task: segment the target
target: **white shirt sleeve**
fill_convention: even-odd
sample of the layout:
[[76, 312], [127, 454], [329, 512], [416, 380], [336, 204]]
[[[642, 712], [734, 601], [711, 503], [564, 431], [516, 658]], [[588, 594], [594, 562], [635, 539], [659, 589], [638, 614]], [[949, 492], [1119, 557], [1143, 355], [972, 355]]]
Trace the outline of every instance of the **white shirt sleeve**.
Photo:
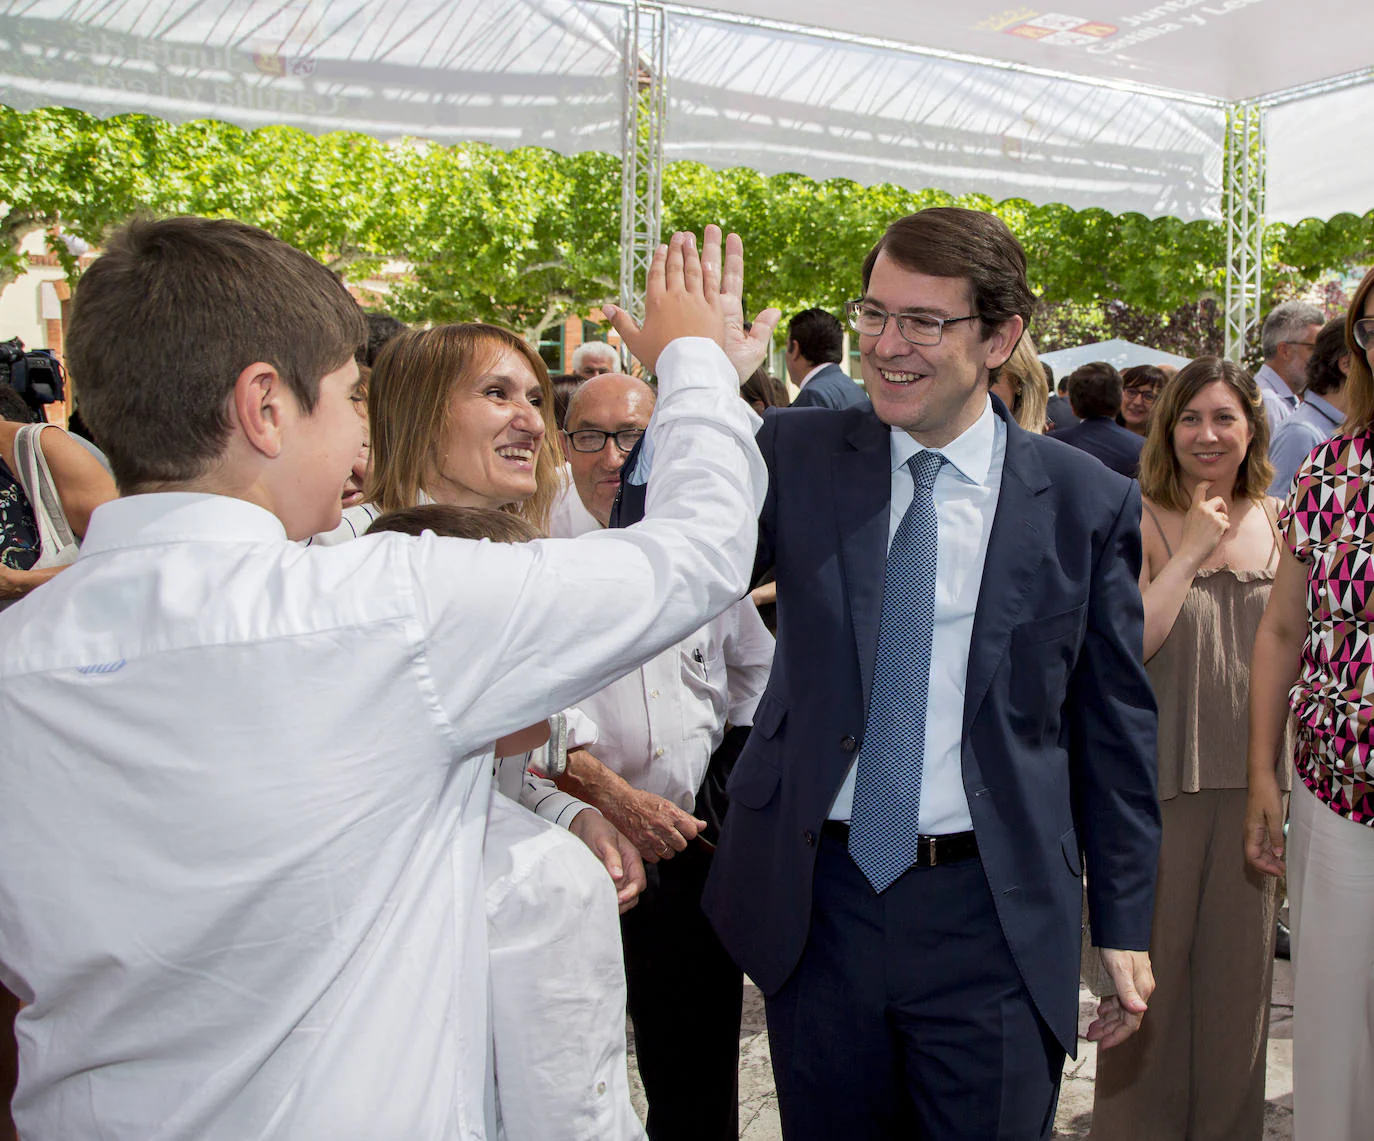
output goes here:
[[412, 573], [420, 629], [417, 664], [433, 681], [432, 696], [454, 727], [454, 756], [470, 754], [515, 726], [529, 724], [579, 701], [690, 634], [744, 594], [754, 557], [757, 515], [766, 489], [767, 473], [753, 437], [759, 419], [738, 395], [737, 377], [722, 350], [707, 339], [674, 340], [659, 359], [659, 399], [647, 432], [656, 442], [656, 463], [648, 488], [645, 520], [629, 529], [601, 531], [574, 539], [507, 545], [420, 536], [403, 549]]
[[740, 726], [751, 725], [759, 701], [768, 683], [775, 650], [775, 640], [760, 616], [752, 599], [746, 596], [728, 611], [729, 621], [723, 643], [728, 686], [728, 720], [731, 725]]
[[577, 707], [571, 707], [563, 711], [567, 727], [567, 747], [569, 751], [578, 748], [586, 748], [597, 743], [600, 732], [596, 722]]
[[567, 828], [578, 814], [592, 806], [567, 793], [560, 791], [552, 780], [538, 775], [526, 769], [523, 775], [523, 783], [518, 802], [540, 817], [563, 828]]

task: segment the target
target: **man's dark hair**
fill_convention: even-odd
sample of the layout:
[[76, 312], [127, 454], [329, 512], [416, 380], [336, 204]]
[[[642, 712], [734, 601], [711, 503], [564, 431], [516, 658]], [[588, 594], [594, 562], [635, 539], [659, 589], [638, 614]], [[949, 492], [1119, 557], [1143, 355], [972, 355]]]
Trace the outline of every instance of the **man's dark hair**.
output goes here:
[[21, 395], [8, 383], [0, 382], [0, 420], [19, 423], [38, 423], [41, 418]]
[[229, 402], [239, 374], [257, 361], [274, 366], [306, 414], [314, 410], [322, 377], [347, 365], [366, 336], [362, 312], [340, 281], [319, 262], [264, 231], [237, 221], [184, 216], [160, 220], [136, 219], [112, 234], [103, 253], [84, 274], [76, 291], [65, 357], [80, 392], [83, 413], [107, 455], [121, 491], [128, 493], [162, 483], [186, 481], [204, 473], [223, 452], [230, 433]]
[[383, 513], [367, 528], [367, 533], [396, 532], [414, 536], [430, 531], [440, 536], [473, 540], [487, 539], [502, 543], [520, 543], [543, 537], [534, 526], [517, 515], [495, 509], [434, 504], [425, 504]]
[[1108, 362], [1091, 362], [1076, 369], [1068, 376], [1068, 398], [1073, 411], [1080, 419], [1107, 418], [1115, 417], [1121, 408], [1123, 387], [1121, 374]]
[[[1053, 368], [1045, 362], [1041, 361], [1041, 365], [1044, 371], [1049, 392], [1054, 393], [1057, 391], [1055, 374]], [[1059, 392], [1062, 396], [1063, 381], [1060, 381], [1060, 386]]]
[[971, 312], [980, 316], [984, 339], [992, 335], [998, 325], [1016, 315], [1028, 325], [1037, 301], [1027, 282], [1025, 251], [1002, 219], [984, 212], [954, 207], [932, 207], [892, 222], [866, 258], [862, 270], [863, 289], [867, 293], [873, 267], [883, 251], [902, 268], [937, 277], [965, 279], [970, 283]]
[[834, 315], [823, 309], [814, 307], [796, 314], [789, 323], [787, 336], [789, 346], [795, 341], [803, 358], [815, 365], [841, 362], [843, 357], [844, 326]]
[[1346, 316], [1343, 314], [1325, 324], [1315, 339], [1313, 351], [1307, 363], [1305, 391], [1323, 396], [1341, 389], [1346, 379], [1346, 374], [1341, 367], [1342, 362], [1348, 359], [1349, 353], [1345, 339]]
[[398, 319], [385, 312], [364, 310], [367, 332], [366, 343], [358, 357], [359, 363], [372, 367], [383, 346], [393, 338], [407, 331], [409, 327]]

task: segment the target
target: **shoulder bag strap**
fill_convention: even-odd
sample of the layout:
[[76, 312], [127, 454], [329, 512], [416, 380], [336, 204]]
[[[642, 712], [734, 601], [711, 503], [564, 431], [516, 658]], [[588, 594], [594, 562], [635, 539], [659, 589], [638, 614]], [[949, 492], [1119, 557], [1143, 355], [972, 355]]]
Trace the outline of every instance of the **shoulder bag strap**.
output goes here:
[[43, 431], [57, 425], [31, 424], [21, 427], [15, 439], [16, 476], [23, 487], [33, 509], [41, 541], [41, 555], [36, 567], [63, 565], [74, 559], [78, 542], [65, 514], [58, 491], [40, 444], [40, 436]]

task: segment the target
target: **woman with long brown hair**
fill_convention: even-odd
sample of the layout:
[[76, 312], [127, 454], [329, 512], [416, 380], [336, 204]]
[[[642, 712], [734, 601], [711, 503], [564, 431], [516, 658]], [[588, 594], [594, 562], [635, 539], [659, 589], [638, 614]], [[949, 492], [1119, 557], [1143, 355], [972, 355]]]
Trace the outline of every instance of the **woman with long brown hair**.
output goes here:
[[[527, 752], [550, 734], [511, 725], [512, 734], [495, 745], [496, 788], [504, 796], [487, 817], [486, 852], [489, 957], [492, 970], [492, 1028], [498, 1068], [498, 1097], [511, 1141], [582, 1136], [590, 1129], [622, 1141], [640, 1134], [624, 1085], [624, 987], [617, 926], [601, 931], [594, 905], [607, 889], [605, 876], [577, 864], [583, 853], [549, 824], [567, 829], [589, 848], [609, 874], [621, 909], [631, 905], [645, 879], [636, 849], [600, 814], [531, 770], [545, 768], [547, 754]], [[562, 487], [563, 463], [552, 385], [543, 360], [519, 335], [497, 326], [469, 323], [407, 331], [389, 341], [376, 358], [367, 389], [371, 454], [364, 504], [345, 509], [343, 526], [320, 542], [339, 542], [364, 533], [378, 516], [427, 504], [501, 511], [523, 520], [528, 534], [547, 535], [550, 510]], [[546, 1033], [548, 1011], [573, 1002], [560, 988], [578, 996], [572, 1018], [580, 1023], [586, 1055], [607, 1061], [615, 1089], [604, 1099], [593, 1096], [594, 1082], [578, 1083], [567, 1070], [558, 1035]], [[551, 894], [545, 925], [534, 929], [519, 915], [493, 906], [493, 900], [511, 898], [512, 875], [532, 875], [535, 860], [550, 860], [561, 872], [546, 876]], [[579, 923], [597, 926], [581, 941], [548, 941], [555, 917], [571, 932]], [[591, 742], [575, 730], [567, 736], [567, 747]], [[509, 800], [543, 819], [543, 826]], [[527, 1124], [543, 1116], [542, 1131]]]
[[[1250, 652], [1277, 566], [1280, 549], [1273, 516], [1278, 502], [1269, 499], [1268, 425], [1259, 391], [1249, 374], [1232, 362], [1204, 356], [1184, 368], [1160, 392], [1141, 459], [1144, 631], [1144, 654], [1159, 708], [1158, 774], [1163, 826], [1150, 954], [1158, 989], [1138, 1035], [1098, 1057], [1093, 1138], [1183, 1141], [1201, 1137], [1259, 1141], [1263, 1131], [1267, 1025], [1276, 906], [1275, 884], [1247, 868], [1238, 847], [1246, 811], [1246, 720]], [[1283, 747], [1278, 733], [1268, 745], [1271, 771]]]
[[372, 462], [367, 499], [382, 511], [399, 510], [426, 499], [451, 505], [496, 508], [520, 515], [542, 532], [547, 530], [549, 511], [559, 492], [563, 461], [552, 387], [544, 361], [521, 337], [497, 326], [466, 322], [407, 332], [389, 341], [378, 357], [369, 386]]
[[[1374, 760], [1374, 379], [1374, 275], [1371, 269], [1354, 294], [1344, 327], [1350, 366], [1344, 388], [1345, 423], [1335, 435], [1316, 446], [1298, 469], [1279, 521], [1285, 539], [1278, 574], [1256, 641], [1252, 668], [1249, 762], [1250, 792], [1244, 851], [1252, 867], [1273, 877], [1286, 873], [1293, 927], [1294, 1003], [1294, 1137], [1324, 1141], [1357, 1141], [1374, 1133]], [[1285, 840], [1282, 786], [1274, 771], [1274, 756], [1290, 708], [1298, 726], [1290, 826]]]

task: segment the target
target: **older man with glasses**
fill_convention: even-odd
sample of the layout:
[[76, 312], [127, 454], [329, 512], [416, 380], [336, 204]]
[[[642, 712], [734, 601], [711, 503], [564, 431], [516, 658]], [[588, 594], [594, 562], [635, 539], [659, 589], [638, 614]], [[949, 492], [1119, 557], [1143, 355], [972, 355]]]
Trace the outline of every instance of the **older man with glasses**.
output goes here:
[[1272, 437], [1279, 424], [1290, 416], [1297, 407], [1304, 386], [1307, 363], [1325, 319], [1321, 309], [1307, 302], [1291, 301], [1275, 307], [1267, 316], [1262, 327], [1261, 338], [1264, 363], [1254, 376], [1264, 399]]
[[[774, 641], [748, 597], [699, 631], [578, 705], [597, 726], [596, 744], [570, 752], [562, 786], [602, 812], [635, 844], [647, 865], [648, 886], [636, 907], [622, 917], [629, 1014], [634, 1025], [636, 1056], [648, 1103], [647, 1131], [651, 1141], [734, 1141], [738, 1136], [738, 1073], [743, 973], [725, 951], [701, 910], [701, 894], [710, 868], [718, 804], [711, 791], [724, 782], [711, 757], [719, 749], [722, 763], [740, 734], [722, 747], [728, 726], [749, 726], [769, 675]], [[568, 408], [564, 437], [573, 484], [555, 508], [550, 530], [555, 537], [571, 537], [608, 527], [626, 458], [643, 435], [656, 402], [652, 388], [637, 378], [612, 373], [590, 379], [576, 391]]]

